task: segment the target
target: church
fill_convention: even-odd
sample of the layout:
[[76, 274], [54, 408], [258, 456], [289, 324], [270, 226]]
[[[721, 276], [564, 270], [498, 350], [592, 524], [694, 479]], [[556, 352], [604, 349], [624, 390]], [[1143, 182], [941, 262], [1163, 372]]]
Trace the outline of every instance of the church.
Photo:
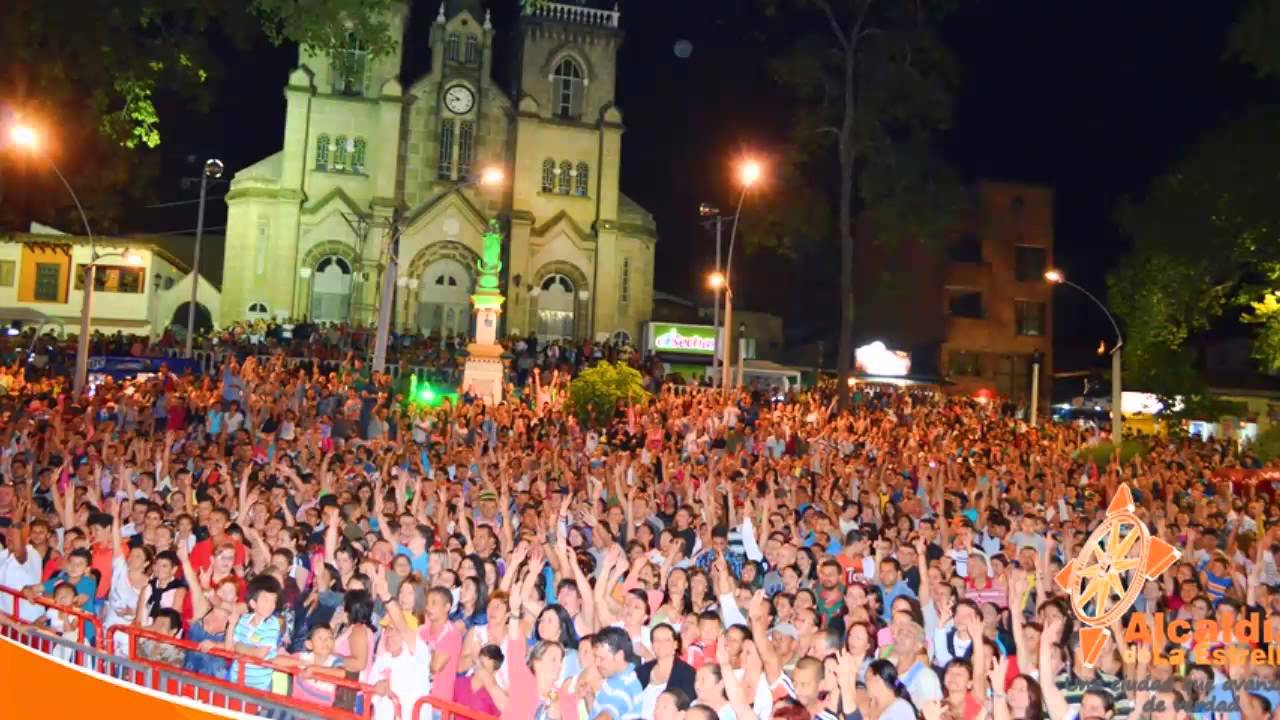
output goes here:
[[[430, 28], [430, 71], [406, 87], [400, 82], [401, 45], [391, 55], [375, 55], [354, 44], [330, 57], [303, 52], [285, 90], [287, 109], [282, 150], [236, 172], [229, 189], [225, 256], [217, 325], [258, 318], [308, 318], [319, 323], [376, 323], [384, 274], [394, 267], [393, 329], [447, 337], [471, 336], [471, 303], [486, 227], [495, 219], [504, 234], [502, 322], [508, 334], [536, 334], [542, 339], [636, 338], [651, 314], [656, 227], [653, 216], [619, 191], [623, 116], [615, 101], [617, 54], [623, 38], [618, 7], [584, 0], [540, 3], [525, 9], [517, 20], [511, 87], [500, 87], [492, 73], [495, 29], [480, 0], [444, 0]], [[402, 3], [390, 23], [403, 36], [409, 13]], [[483, 182], [496, 169], [502, 172], [501, 182]]]

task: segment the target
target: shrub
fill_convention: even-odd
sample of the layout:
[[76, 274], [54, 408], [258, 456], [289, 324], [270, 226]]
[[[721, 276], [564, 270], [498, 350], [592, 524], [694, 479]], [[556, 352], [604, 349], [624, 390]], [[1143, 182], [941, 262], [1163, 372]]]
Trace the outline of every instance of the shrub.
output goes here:
[[643, 386], [643, 378], [639, 372], [624, 363], [612, 363], [602, 361], [583, 371], [571, 382], [569, 388], [570, 400], [576, 413], [582, 421], [603, 424], [611, 419], [620, 401], [641, 402], [650, 396]]

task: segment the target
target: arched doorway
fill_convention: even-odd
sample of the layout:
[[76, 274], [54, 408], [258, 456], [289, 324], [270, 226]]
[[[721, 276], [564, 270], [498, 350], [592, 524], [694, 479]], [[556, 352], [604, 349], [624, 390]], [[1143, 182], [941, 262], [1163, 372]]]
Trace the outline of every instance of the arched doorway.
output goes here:
[[439, 258], [426, 267], [419, 279], [417, 321], [418, 330], [425, 334], [446, 337], [455, 336], [469, 337], [471, 332], [471, 319], [470, 296], [472, 292], [471, 275], [457, 259]]
[[[213, 330], [211, 313], [205, 305], [197, 302], [196, 307], [194, 326], [197, 335], [208, 334]], [[188, 315], [190, 303], [189, 301], [180, 303], [175, 310], [169, 326], [179, 326], [185, 334], [188, 320]]]
[[575, 338], [575, 315], [577, 290], [572, 280], [564, 274], [552, 273], [544, 277], [537, 287], [537, 336], [543, 340], [570, 339]]
[[335, 255], [322, 257], [314, 268], [311, 285], [310, 316], [313, 321], [336, 323], [348, 321], [353, 275], [352, 267], [346, 259]]

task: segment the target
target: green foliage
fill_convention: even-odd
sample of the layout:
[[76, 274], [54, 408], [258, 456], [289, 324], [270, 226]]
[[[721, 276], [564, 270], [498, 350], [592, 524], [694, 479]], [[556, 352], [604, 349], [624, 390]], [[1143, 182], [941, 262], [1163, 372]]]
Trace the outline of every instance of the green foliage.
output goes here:
[[[276, 43], [295, 42], [318, 52], [355, 40], [377, 53], [391, 52], [399, 38], [390, 37], [387, 13], [404, 4], [399, 0], [117, 0], [110, 2], [79, 0], [8, 0], [0, 30], [0, 66], [12, 85], [5, 107], [41, 129], [48, 150], [75, 185], [98, 232], [117, 230], [127, 199], [137, 197], [157, 170], [158, 154], [148, 152], [163, 142], [164, 108], [179, 104], [205, 111], [211, 106], [210, 81], [220, 72], [210, 38], [226, 37], [242, 48], [265, 37]], [[28, 211], [45, 221], [72, 227], [73, 209], [44, 167], [0, 153], [0, 226], [17, 227]]]
[[[1083, 460], [1090, 460], [1101, 467], [1112, 461], [1115, 456], [1115, 444], [1107, 443], [1091, 447], [1083, 448], [1076, 453], [1076, 457]], [[1126, 439], [1121, 442], [1120, 453], [1120, 460], [1122, 464], [1128, 464], [1136, 457], [1145, 456], [1150, 448], [1147, 442], [1141, 439]]]
[[1245, 313], [1242, 317], [1243, 321], [1261, 326], [1254, 343], [1253, 354], [1263, 365], [1266, 370], [1273, 371], [1280, 370], [1280, 291], [1265, 291], [1261, 300], [1249, 302], [1253, 312]]
[[[1274, 202], [1280, 185], [1274, 168], [1280, 167], [1280, 107], [1254, 107], [1206, 137], [1166, 175], [1156, 180], [1144, 198], [1126, 200], [1118, 215], [1120, 226], [1134, 237], [1134, 249], [1108, 278], [1110, 307], [1125, 322], [1126, 362], [1138, 371], [1165, 378], [1184, 377], [1190, 365], [1185, 354], [1189, 338], [1208, 329], [1230, 307], [1252, 308], [1242, 319], [1262, 325], [1254, 353], [1269, 367], [1280, 367], [1280, 320], [1267, 299], [1280, 277], [1280, 203]], [[1156, 392], [1186, 391], [1185, 387], [1151, 387]]]
[[1253, 67], [1260, 77], [1275, 77], [1280, 75], [1280, 47], [1275, 38], [1280, 35], [1280, 0], [1249, 0], [1248, 4], [1232, 28], [1228, 43], [1228, 54], [1235, 59]]
[[616, 363], [602, 361], [583, 371], [569, 385], [570, 400], [575, 411], [582, 420], [602, 424], [611, 420], [620, 402], [641, 403], [650, 395], [643, 387], [643, 378], [639, 372], [622, 362]]
[[1266, 464], [1280, 457], [1280, 424], [1273, 424], [1258, 435], [1250, 448], [1256, 456]]

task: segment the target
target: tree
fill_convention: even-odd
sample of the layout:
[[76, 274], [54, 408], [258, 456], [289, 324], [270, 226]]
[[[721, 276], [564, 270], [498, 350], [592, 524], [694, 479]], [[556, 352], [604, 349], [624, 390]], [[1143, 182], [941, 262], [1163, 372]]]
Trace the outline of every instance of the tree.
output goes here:
[[[773, 62], [774, 77], [795, 90], [803, 105], [797, 121], [797, 140], [807, 147], [812, 162], [833, 165], [839, 180], [835, 185], [836, 231], [839, 239], [840, 325], [837, 359], [842, 391], [852, 370], [855, 313], [854, 266], [857, 242], [937, 237], [957, 219], [966, 202], [961, 186], [940, 161], [935, 146], [937, 132], [949, 126], [951, 113], [951, 59], [936, 35], [937, 24], [951, 4], [945, 1], [889, 2], [882, 0], [766, 0], [768, 10], [779, 14], [781, 28], [795, 38], [788, 53]], [[800, 6], [802, 13], [782, 15], [780, 9]], [[847, 392], [841, 392], [841, 403], [848, 402]]]
[[[119, 219], [124, 199], [142, 192], [155, 161], [163, 122], [156, 100], [162, 97], [203, 109], [209, 109], [208, 80], [219, 72], [215, 45], [221, 37], [243, 48], [262, 36], [275, 43], [296, 43], [309, 50], [323, 53], [356, 41], [376, 55], [391, 52], [400, 38], [392, 37], [389, 13], [400, 0], [25, 0], [8, 0], [5, 23], [0, 24], [0, 76], [8, 86], [0, 93], [10, 104], [0, 106], [0, 124], [19, 116], [42, 125], [53, 153], [103, 230], [110, 230]], [[0, 220], [9, 226], [28, 214], [64, 221], [71, 205], [54, 180], [23, 165], [25, 161], [0, 158]], [[29, 189], [14, 199], [12, 188]]]
[[1156, 180], [1143, 198], [1125, 200], [1118, 214], [1120, 224], [1134, 239], [1134, 249], [1108, 277], [1110, 305], [1126, 326], [1126, 363], [1158, 393], [1173, 394], [1184, 391], [1189, 372], [1188, 343], [1235, 307], [1241, 320], [1262, 325], [1253, 353], [1268, 368], [1280, 368], [1280, 307], [1274, 294], [1280, 278], [1280, 206], [1274, 201], [1280, 186], [1274, 170], [1280, 166], [1280, 107], [1255, 106], [1204, 137], [1171, 171]]
[[570, 399], [576, 413], [585, 422], [604, 424], [611, 420], [620, 403], [639, 403], [648, 398], [649, 394], [644, 388], [641, 373], [623, 362], [613, 363], [602, 361], [583, 371], [571, 381], [569, 389]]

